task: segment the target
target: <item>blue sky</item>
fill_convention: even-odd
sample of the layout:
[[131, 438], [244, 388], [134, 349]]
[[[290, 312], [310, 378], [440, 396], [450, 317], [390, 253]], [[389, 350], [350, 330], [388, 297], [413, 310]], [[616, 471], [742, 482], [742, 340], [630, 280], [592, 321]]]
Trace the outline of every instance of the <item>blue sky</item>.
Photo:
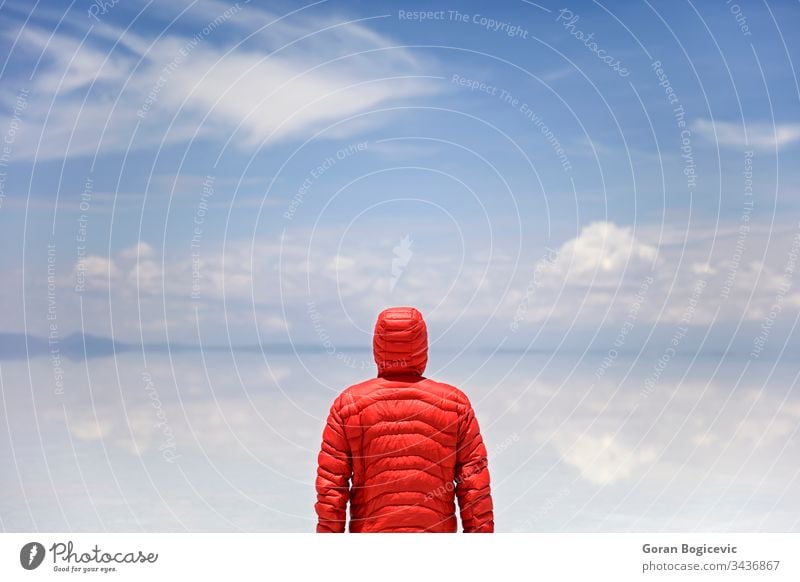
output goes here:
[[[428, 312], [444, 342], [460, 347], [465, 338], [490, 346], [506, 337], [513, 345], [527, 346], [544, 327], [557, 338], [576, 328], [617, 330], [644, 275], [652, 271], [659, 279], [641, 318], [651, 328], [668, 327], [680, 316], [701, 270], [719, 293], [723, 275], [733, 271], [733, 286], [716, 321], [705, 310], [691, 325], [723, 325], [722, 342], [739, 323], [756, 327], [768, 311], [797, 227], [797, 194], [798, 85], [793, 66], [798, 47], [785, 25], [799, 16], [796, 4], [779, 2], [741, 7], [732, 3], [525, 3], [486, 4], [327, 2], [308, 4], [185, 2], [160, 7], [127, 1], [100, 10], [99, 5], [6, 2], [0, 40], [8, 56], [2, 70], [2, 129], [20, 125], [11, 142], [1, 217], [4, 270], [12, 282], [3, 292], [4, 330], [43, 335], [48, 243], [54, 245], [59, 334], [82, 329], [123, 340], [318, 341], [307, 312], [312, 301], [341, 342], [361, 344], [378, 308], [395, 303], [415, 303]], [[754, 174], [751, 214], [740, 258], [735, 248], [745, 206], [743, 171], [748, 150]], [[790, 289], [779, 324], [787, 325], [800, 306], [800, 296]], [[507, 334], [520, 305], [527, 307], [521, 333]], [[74, 292], [79, 270], [88, 273], [84, 290]], [[421, 9], [432, 13], [423, 22], [413, 14]], [[75, 315], [82, 300], [84, 321]]]

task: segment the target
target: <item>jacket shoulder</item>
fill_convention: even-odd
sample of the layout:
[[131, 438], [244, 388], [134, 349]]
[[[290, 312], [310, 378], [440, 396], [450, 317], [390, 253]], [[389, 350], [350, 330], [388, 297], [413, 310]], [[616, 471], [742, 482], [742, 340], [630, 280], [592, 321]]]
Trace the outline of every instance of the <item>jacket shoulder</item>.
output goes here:
[[441, 382], [426, 378], [426, 387], [434, 393], [465, 407], [470, 406], [470, 402], [468, 397], [462, 390], [457, 387], [447, 383]]
[[349, 386], [340, 393], [333, 402], [332, 409], [344, 417], [348, 416], [357, 410], [357, 403], [362, 397], [377, 386], [377, 378], [372, 378]]

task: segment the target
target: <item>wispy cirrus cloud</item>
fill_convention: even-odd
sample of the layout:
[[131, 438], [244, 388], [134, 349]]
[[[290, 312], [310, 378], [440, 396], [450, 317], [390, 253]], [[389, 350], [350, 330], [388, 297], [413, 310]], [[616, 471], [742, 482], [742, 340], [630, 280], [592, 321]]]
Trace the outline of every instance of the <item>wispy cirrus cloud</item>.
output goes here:
[[[432, 86], [413, 54], [407, 49], [392, 47], [392, 40], [369, 29], [370, 22], [330, 17], [280, 18], [249, 4], [237, 10], [207, 1], [189, 11], [163, 34], [146, 36], [102, 21], [84, 39], [77, 29], [63, 26], [52, 32], [45, 24], [6, 27], [4, 34], [10, 42], [20, 34], [13, 54], [40, 59], [25, 117], [26, 130], [15, 143], [15, 156], [49, 159], [123, 151], [210, 137], [246, 151], [291, 139], [305, 138], [332, 124], [337, 124], [329, 136], [337, 138], [387, 122], [387, 115], [338, 124], [343, 119], [432, 92]], [[235, 44], [229, 30], [237, 30]]]
[[692, 125], [692, 130], [707, 140], [722, 147], [745, 148], [768, 151], [773, 150], [779, 150], [800, 141], [800, 123], [786, 123], [773, 125], [762, 123], [748, 123], [744, 124], [724, 121], [713, 121], [701, 118], [694, 121]]

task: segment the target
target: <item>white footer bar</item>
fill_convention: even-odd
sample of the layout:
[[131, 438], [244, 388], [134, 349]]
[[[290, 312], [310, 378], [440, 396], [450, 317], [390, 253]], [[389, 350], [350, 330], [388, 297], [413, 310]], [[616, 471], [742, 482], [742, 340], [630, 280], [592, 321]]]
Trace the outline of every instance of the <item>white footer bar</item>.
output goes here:
[[145, 580], [149, 581], [221, 578], [226, 581], [320, 579], [356, 581], [491, 580], [730, 580], [800, 581], [800, 534], [650, 534], [644, 533], [566, 534], [422, 535], [396, 534], [366, 535], [271, 534], [103, 534], [31, 533], [25, 534], [0, 534], [0, 580]]

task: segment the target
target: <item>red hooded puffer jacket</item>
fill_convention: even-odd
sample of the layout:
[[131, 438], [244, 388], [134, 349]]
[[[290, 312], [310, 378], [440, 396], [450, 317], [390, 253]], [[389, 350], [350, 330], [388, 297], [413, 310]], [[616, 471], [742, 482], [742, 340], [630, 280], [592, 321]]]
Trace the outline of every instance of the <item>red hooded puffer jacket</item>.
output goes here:
[[324, 432], [316, 481], [318, 532], [344, 532], [346, 520], [346, 505], [350, 502], [350, 532], [456, 532], [455, 503], [457, 497], [464, 532], [492, 532], [494, 527], [487, 454], [471, 404], [465, 394], [455, 387], [422, 377], [427, 361], [427, 328], [420, 312], [412, 307], [394, 307], [381, 312], [376, 323], [373, 346], [379, 376], [348, 388], [333, 402]]

